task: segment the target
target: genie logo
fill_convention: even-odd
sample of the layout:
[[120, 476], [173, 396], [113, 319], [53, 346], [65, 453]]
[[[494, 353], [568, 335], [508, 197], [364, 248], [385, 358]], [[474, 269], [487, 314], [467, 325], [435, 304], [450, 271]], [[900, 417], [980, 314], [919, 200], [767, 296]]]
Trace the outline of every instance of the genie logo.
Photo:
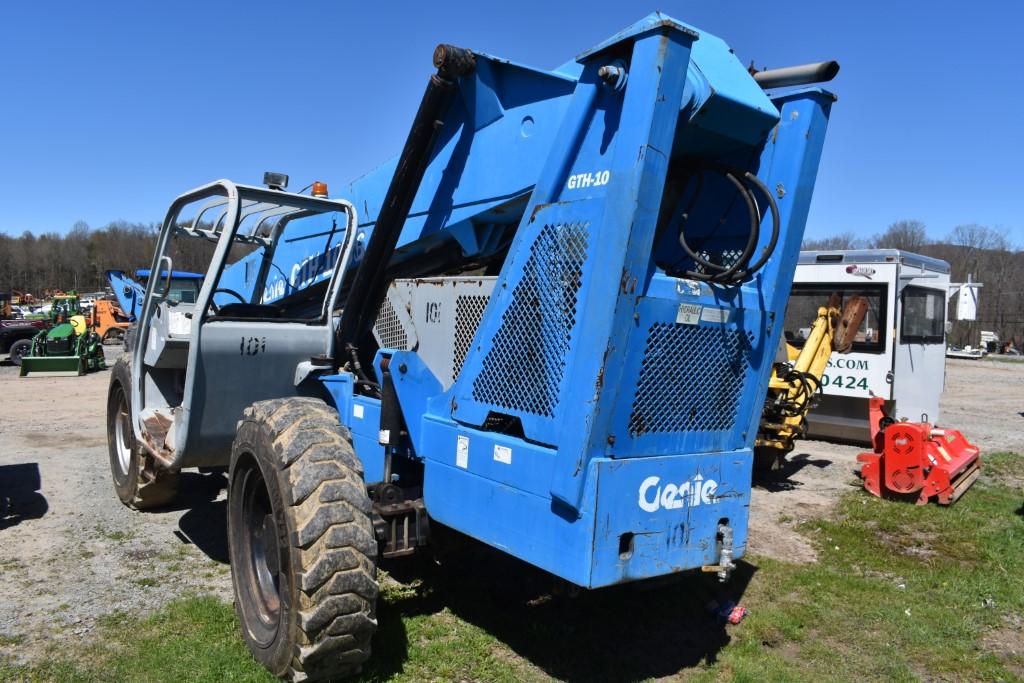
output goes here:
[[851, 275], [864, 277], [867, 279], [872, 279], [872, 276], [877, 272], [873, 268], [854, 265], [848, 265], [845, 269], [846, 273]]
[[715, 496], [717, 489], [717, 482], [711, 479], [705, 479], [698, 473], [693, 478], [678, 485], [671, 483], [660, 486], [660, 478], [656, 476], [651, 476], [645, 479], [640, 485], [638, 503], [641, 509], [650, 513], [655, 512], [662, 508], [667, 509], [679, 509], [687, 505], [694, 507], [704, 504], [717, 504], [718, 500]]

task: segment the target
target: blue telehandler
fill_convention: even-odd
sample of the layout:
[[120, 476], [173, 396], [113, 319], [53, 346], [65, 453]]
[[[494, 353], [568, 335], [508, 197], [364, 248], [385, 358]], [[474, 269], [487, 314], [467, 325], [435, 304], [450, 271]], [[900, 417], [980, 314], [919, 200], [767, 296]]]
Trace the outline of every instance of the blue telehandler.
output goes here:
[[[810, 85], [834, 77], [835, 62], [753, 73], [716, 37], [655, 12], [551, 72], [442, 44], [401, 155], [331, 196], [322, 182], [308, 194], [286, 192], [287, 176], [267, 173], [263, 188], [219, 180], [182, 195], [172, 203], [160, 232], [139, 317], [137, 344], [113, 369], [108, 398], [108, 438], [114, 487], [124, 504], [145, 509], [171, 500], [181, 468], [228, 466], [228, 535], [237, 612], [248, 648], [272, 673], [290, 680], [322, 680], [354, 671], [368, 658], [376, 624], [377, 562], [413, 554], [451, 530], [491, 546], [584, 590], [651, 579], [687, 570], [714, 572], [725, 581], [746, 549], [753, 449], [834, 96]], [[209, 265], [193, 300], [171, 296], [170, 275], [185, 254], [206, 253]]]

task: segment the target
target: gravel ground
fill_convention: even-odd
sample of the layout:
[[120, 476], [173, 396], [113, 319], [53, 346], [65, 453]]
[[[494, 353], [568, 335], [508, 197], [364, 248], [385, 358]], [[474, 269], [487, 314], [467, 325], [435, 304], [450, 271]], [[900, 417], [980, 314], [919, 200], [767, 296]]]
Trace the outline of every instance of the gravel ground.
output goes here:
[[[100, 616], [116, 611], [148, 611], [188, 592], [211, 593], [228, 601], [231, 596], [225, 532], [224, 476], [183, 473], [182, 498], [171, 509], [137, 514], [120, 504], [110, 480], [105, 430], [105, 402], [109, 370], [80, 377], [31, 376], [19, 379], [16, 366], [0, 366], [0, 394], [3, 406], [0, 422], [0, 486], [13, 500], [15, 514], [0, 522], [0, 654], [27, 660], [57, 638], [64, 642], [85, 638]], [[120, 347], [107, 347], [107, 360], [112, 366]], [[40, 487], [36, 492], [32, 479], [38, 475]]]
[[[81, 377], [42, 376], [19, 379], [15, 366], [0, 366], [0, 395], [4, 398], [0, 430], [0, 484], [15, 501], [15, 514], [0, 523], [0, 654], [24, 660], [39, 654], [46, 643], [86, 638], [100, 616], [116, 611], [146, 612], [188, 592], [203, 592], [231, 600], [225, 531], [224, 476], [184, 472], [180, 499], [172, 508], [158, 512], [134, 513], [119, 503], [110, 484], [105, 429], [105, 399], [109, 371]], [[796, 450], [785, 477], [755, 489], [752, 503], [750, 552], [790, 561], [814, 561], [813, 549], [794, 528], [801, 520], [827, 514], [841, 492], [858, 485], [854, 472], [859, 448], [807, 441]], [[942, 405], [944, 426], [959, 427], [985, 451], [1009, 450], [1024, 454], [1024, 364], [950, 360]], [[120, 349], [107, 348], [111, 365]], [[31, 480], [38, 474], [38, 491]]]

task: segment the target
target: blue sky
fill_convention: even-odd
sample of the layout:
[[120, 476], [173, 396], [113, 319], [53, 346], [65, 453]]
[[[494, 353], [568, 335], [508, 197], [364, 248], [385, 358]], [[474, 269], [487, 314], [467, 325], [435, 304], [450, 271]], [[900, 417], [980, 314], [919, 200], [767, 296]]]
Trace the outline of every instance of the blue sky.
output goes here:
[[265, 169], [290, 173], [294, 190], [318, 178], [339, 187], [398, 152], [429, 73], [433, 45], [447, 41], [539, 67], [553, 68], [656, 8], [725, 39], [743, 61], [771, 67], [835, 58], [843, 69], [830, 88], [838, 94], [807, 230], [811, 238], [847, 231], [870, 236], [901, 217], [923, 220], [932, 237], [941, 237], [957, 224], [974, 222], [1005, 229], [1016, 244], [1024, 243], [1020, 158], [1024, 148], [1024, 96], [1020, 31], [1024, 5], [1010, 2], [935, 3], [929, 2], [666, 2], [651, 5], [629, 2], [401, 3], [279, 2], [5, 2], [0, 29], [0, 233], [66, 231], [80, 218], [96, 228], [114, 220], [159, 221], [174, 195], [217, 177], [258, 184]]

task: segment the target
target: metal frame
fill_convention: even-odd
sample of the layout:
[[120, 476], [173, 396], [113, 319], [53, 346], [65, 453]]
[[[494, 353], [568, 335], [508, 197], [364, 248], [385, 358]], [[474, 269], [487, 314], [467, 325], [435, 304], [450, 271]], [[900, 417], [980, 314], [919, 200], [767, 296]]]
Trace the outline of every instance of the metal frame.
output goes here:
[[[180, 467], [184, 456], [183, 447], [189, 431], [190, 409], [195, 378], [194, 370], [213, 292], [224, 268], [224, 264], [231, 247], [238, 240], [236, 233], [245, 218], [267, 210], [258, 207], [278, 207], [286, 201], [292, 211], [272, 215], [302, 214], [342, 211], [347, 215], [345, 241], [321, 310], [324, 325], [338, 298], [345, 269], [349, 263], [358, 219], [355, 207], [349, 201], [306, 196], [218, 180], [182, 194], [172, 202], [164, 220], [154, 255], [151, 272], [160, 273], [163, 262], [171, 260], [165, 253], [173, 233], [183, 233], [191, 237], [217, 240], [217, 245], [195, 302], [190, 335], [181, 410], [176, 412], [175, 439], [170, 455], [159, 452], [145, 439], [140, 414], [147, 407], [143, 400], [145, 368], [144, 359], [150, 336], [153, 332], [153, 317], [163, 298], [157, 294], [159, 278], [150, 277], [146, 285], [143, 309], [138, 322], [139, 336], [133, 351], [132, 424], [137, 442], [145, 447], [165, 468], [174, 470]], [[200, 207], [190, 227], [185, 229], [175, 223], [182, 208], [209, 197], [218, 197]], [[205, 213], [218, 207], [223, 207], [212, 231], [197, 229], [198, 222]], [[277, 237], [276, 233], [269, 238], [258, 238], [261, 244], [272, 244]], [[330, 355], [332, 349], [328, 346], [323, 352]], [[172, 272], [173, 264], [167, 263], [167, 270]], [[242, 237], [252, 243], [251, 235]]]

